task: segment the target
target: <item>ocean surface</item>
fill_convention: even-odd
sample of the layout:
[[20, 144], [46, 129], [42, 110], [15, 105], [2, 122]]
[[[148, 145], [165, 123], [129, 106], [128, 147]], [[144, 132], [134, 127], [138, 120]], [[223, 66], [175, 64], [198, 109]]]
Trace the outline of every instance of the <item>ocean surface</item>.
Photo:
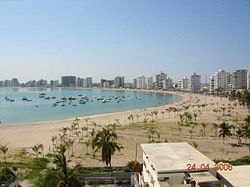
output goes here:
[[135, 109], [139, 109], [162, 105], [178, 102], [181, 98], [179, 96], [167, 94], [146, 92], [123, 90], [119, 91], [113, 90], [89, 89], [80, 89], [58, 88], [54, 89], [44, 88], [0, 88], [0, 119], [1, 125], [21, 124], [35, 122], [65, 119], [97, 114], [130, 110]]

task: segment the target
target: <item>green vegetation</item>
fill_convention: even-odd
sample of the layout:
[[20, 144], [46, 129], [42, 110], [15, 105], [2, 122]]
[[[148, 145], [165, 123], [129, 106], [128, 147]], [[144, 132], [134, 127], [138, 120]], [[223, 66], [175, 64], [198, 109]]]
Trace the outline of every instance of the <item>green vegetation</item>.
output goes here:
[[224, 122], [220, 124], [219, 138], [220, 137], [224, 138], [223, 139], [223, 145], [225, 142], [225, 137], [228, 136], [230, 137], [232, 135], [230, 130], [231, 130], [232, 125], [231, 127], [228, 123]]
[[250, 163], [250, 156], [246, 156], [235, 160], [215, 160], [216, 163], [222, 162], [225, 163], [229, 163], [233, 165], [234, 166], [245, 165], [249, 165]]
[[98, 131], [94, 139], [94, 142], [99, 151], [100, 149], [101, 151], [101, 153], [102, 161], [106, 163], [106, 166], [110, 165], [110, 169], [111, 167], [111, 157], [115, 152], [116, 151], [120, 151], [123, 147], [116, 142], [117, 138], [117, 134], [113, 131], [112, 130], [103, 128], [102, 131]]
[[0, 185], [1, 187], [3, 183], [4, 184], [8, 185], [13, 182], [15, 181], [16, 177], [16, 176], [13, 170], [7, 167], [2, 167], [4, 168], [0, 168]]

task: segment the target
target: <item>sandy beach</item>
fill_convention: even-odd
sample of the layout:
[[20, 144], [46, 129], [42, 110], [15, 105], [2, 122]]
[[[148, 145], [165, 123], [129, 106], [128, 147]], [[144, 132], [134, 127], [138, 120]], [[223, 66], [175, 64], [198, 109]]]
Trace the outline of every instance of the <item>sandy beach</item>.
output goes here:
[[[115, 165], [124, 165], [129, 161], [135, 159], [135, 148], [138, 144], [138, 160], [141, 160], [142, 154], [141, 149], [139, 144], [148, 142], [148, 138], [146, 130], [143, 127], [143, 123], [131, 125], [131, 121], [129, 121], [128, 116], [132, 114], [137, 117], [134, 119], [135, 123], [139, 122], [143, 122], [146, 113], [149, 113], [153, 111], [158, 111], [157, 122], [157, 128], [161, 133], [160, 141], [177, 142], [188, 142], [192, 144], [194, 142], [198, 145], [197, 149], [212, 159], [217, 159], [221, 158], [226, 159], [232, 159], [247, 155], [249, 150], [245, 147], [236, 147], [232, 146], [237, 140], [229, 137], [224, 145], [219, 137], [214, 137], [214, 131], [210, 124], [213, 123], [219, 123], [219, 120], [226, 120], [232, 123], [236, 118], [239, 124], [246, 116], [248, 114], [247, 109], [239, 105], [235, 106], [230, 112], [230, 116], [220, 117], [221, 116], [213, 111], [221, 107], [233, 106], [235, 102], [231, 102], [224, 98], [197, 94], [176, 92], [163, 92], [181, 96], [183, 98], [180, 102], [168, 105], [150, 108], [145, 109], [103, 114], [84, 117], [79, 116], [79, 126], [81, 127], [88, 126], [89, 128], [93, 128], [93, 122], [97, 123], [97, 129], [112, 123], [114, 123], [118, 118], [121, 125], [116, 131], [119, 137], [118, 141], [125, 147], [120, 153], [115, 154], [112, 163]], [[1, 125], [0, 130], [0, 143], [8, 145], [11, 153], [20, 148], [25, 148], [29, 149], [36, 144], [40, 143], [44, 145], [46, 152], [52, 145], [51, 137], [57, 134], [62, 127], [70, 127], [74, 119], [69, 119], [65, 120], [59, 120], [20, 125]], [[181, 131], [178, 128], [179, 115], [183, 112], [171, 113], [166, 113], [167, 109], [173, 107], [181, 109], [185, 106], [192, 106], [186, 111], [193, 112], [198, 110], [197, 105], [207, 104], [205, 108], [201, 109], [201, 113], [197, 118], [197, 123], [208, 123], [205, 136], [201, 136], [200, 132], [202, 128], [198, 125], [194, 130], [193, 137], [190, 138], [189, 127], [183, 127]], [[86, 151], [86, 147], [82, 144], [74, 144], [76, 150], [75, 159], [81, 157], [84, 161], [83, 165], [90, 166], [103, 166], [98, 153], [96, 158], [94, 158], [90, 155], [85, 155]]]

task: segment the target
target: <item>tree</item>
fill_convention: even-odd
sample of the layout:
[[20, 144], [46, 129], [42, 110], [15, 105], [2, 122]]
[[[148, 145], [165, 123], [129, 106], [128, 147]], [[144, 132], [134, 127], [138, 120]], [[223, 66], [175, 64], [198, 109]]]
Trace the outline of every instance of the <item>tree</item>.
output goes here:
[[40, 153], [41, 156], [43, 153], [43, 145], [41, 144], [37, 144], [38, 145], [35, 145], [32, 147], [32, 151], [35, 153], [36, 157], [37, 159]]
[[225, 112], [226, 108], [225, 107], [221, 107], [221, 109], [223, 113], [222, 115], [225, 116]]
[[134, 118], [133, 114], [130, 114], [128, 117], [129, 122], [131, 119], [133, 125], [134, 123]]
[[63, 144], [60, 144], [57, 148], [54, 155], [53, 156], [53, 162], [56, 166], [53, 168], [48, 168], [44, 174], [43, 180], [41, 181], [39, 186], [48, 186], [67, 187], [76, 187], [80, 186], [79, 179], [79, 171], [78, 167], [70, 168], [68, 167], [69, 160], [67, 160], [65, 153], [67, 150], [67, 145]]
[[15, 173], [9, 168], [5, 167], [4, 168], [0, 168], [0, 186], [9, 186], [9, 184], [15, 181], [16, 177]]
[[89, 155], [88, 149], [91, 144], [91, 141], [89, 140], [85, 141], [84, 143], [86, 146], [86, 155]]
[[249, 157], [250, 155], [250, 115], [249, 115], [244, 119], [245, 123], [243, 127], [243, 136], [247, 139], [249, 140], [249, 145], [248, 143], [249, 151]]
[[199, 113], [195, 112], [193, 114], [195, 123], [196, 123], [198, 114]]
[[205, 136], [206, 132], [205, 134], [206, 130], [205, 132], [207, 125], [207, 123], [203, 123], [205, 122], [201, 123], [202, 129], [203, 127], [203, 136]]
[[4, 155], [4, 160], [6, 163], [6, 155], [8, 151], [8, 149], [7, 145], [2, 145], [0, 146], [0, 150]]
[[102, 161], [106, 163], [106, 166], [110, 165], [110, 169], [111, 167], [111, 157], [117, 150], [120, 151], [122, 147], [122, 146], [117, 143], [117, 134], [111, 130], [106, 128], [103, 128], [102, 131], [98, 131], [95, 137], [95, 142], [98, 149], [102, 151], [101, 152]]
[[220, 124], [219, 138], [220, 137], [224, 138], [223, 139], [223, 145], [224, 143], [225, 137], [228, 136], [230, 137], [232, 135], [230, 130], [231, 128], [231, 127], [228, 123], [224, 122]]
[[23, 163], [24, 157], [25, 159], [28, 154], [27, 150], [24, 148], [22, 148], [22, 149], [18, 151], [17, 156], [19, 159], [20, 157], [20, 162]]
[[149, 143], [152, 142], [156, 141], [154, 139], [154, 135], [156, 132], [157, 131], [153, 128], [148, 128], [148, 132], [147, 133], [149, 141]]
[[241, 138], [244, 136], [242, 128], [237, 128], [236, 130], [237, 144], [240, 145], [241, 143]]
[[214, 136], [217, 137], [218, 124], [216, 123], [212, 123], [212, 125], [215, 131], [214, 132]]
[[189, 131], [190, 135], [191, 140], [193, 137], [193, 135], [194, 129], [197, 124], [193, 123], [191, 123], [190, 126], [191, 127]]

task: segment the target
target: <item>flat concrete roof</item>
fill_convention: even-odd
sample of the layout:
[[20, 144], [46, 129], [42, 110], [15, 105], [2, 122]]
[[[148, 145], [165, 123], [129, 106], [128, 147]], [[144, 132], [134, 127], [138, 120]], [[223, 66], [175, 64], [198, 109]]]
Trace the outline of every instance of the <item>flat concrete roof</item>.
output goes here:
[[152, 163], [157, 172], [164, 172], [168, 173], [175, 172], [183, 172], [188, 171], [188, 164], [195, 164], [196, 167], [196, 171], [201, 170], [201, 166], [202, 164], [207, 165], [209, 165], [210, 170], [211, 169], [215, 168], [215, 163], [210, 159], [201, 153], [193, 147], [187, 143], [155, 143], [153, 144], [143, 144], [141, 145], [144, 152], [148, 157]]
[[232, 170], [230, 171], [218, 171], [219, 175], [222, 177], [233, 186], [236, 187], [250, 187], [250, 165], [245, 165], [243, 166], [233, 166]]
[[208, 172], [198, 172], [196, 173], [190, 173], [190, 176], [193, 177], [194, 180], [199, 182], [200, 183], [215, 182], [216, 182], [219, 180], [210, 173]]

